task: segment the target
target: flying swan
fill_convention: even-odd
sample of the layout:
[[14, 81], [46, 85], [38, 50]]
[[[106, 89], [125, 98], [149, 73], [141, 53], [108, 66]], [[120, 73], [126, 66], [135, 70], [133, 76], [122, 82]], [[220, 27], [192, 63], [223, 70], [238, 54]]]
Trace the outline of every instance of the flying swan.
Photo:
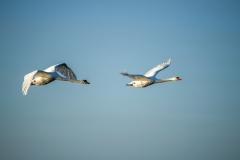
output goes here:
[[171, 59], [166, 60], [168, 61], [163, 62], [163, 63], [158, 65], [150, 70], [144, 75], [137, 75], [129, 74], [125, 71], [124, 70], [121, 74], [135, 80], [130, 83], [126, 84], [126, 86], [131, 86], [139, 88], [143, 88], [153, 84], [167, 82], [173, 81], [177, 81], [182, 80], [178, 77], [175, 77], [163, 79], [157, 79], [155, 76], [161, 71], [168, 67], [169, 67], [170, 63], [171, 63]]
[[22, 91], [25, 96], [30, 86], [31, 85], [44, 85], [49, 83], [55, 80], [66, 81], [68, 81], [83, 84], [91, 84], [86, 80], [77, 80], [77, 78], [73, 71], [64, 63], [60, 63], [62, 64], [57, 64], [50, 67], [42, 71], [43, 70], [36, 70], [24, 76], [24, 80], [22, 86]]

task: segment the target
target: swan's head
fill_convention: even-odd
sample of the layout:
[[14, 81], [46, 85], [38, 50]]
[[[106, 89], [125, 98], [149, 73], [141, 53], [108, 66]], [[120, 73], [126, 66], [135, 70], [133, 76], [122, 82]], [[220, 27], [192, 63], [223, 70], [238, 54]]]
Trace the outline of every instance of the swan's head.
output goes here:
[[178, 77], [174, 77], [175, 81], [177, 81], [182, 80], [182, 79]]
[[90, 84], [87, 80], [83, 80], [83, 83], [86, 84]]

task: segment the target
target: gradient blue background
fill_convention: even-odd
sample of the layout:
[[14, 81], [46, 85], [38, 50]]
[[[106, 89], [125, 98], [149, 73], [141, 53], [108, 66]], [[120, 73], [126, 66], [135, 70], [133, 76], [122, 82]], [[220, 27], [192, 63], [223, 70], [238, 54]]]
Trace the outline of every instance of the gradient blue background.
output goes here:
[[[240, 160], [240, 87], [239, 83], [240, 77], [239, 71], [240, 67], [240, 2], [236, 0], [204, 0], [200, 1], [184, 0], [161, 0], [157, 1], [149, 0], [93, 1], [60, 1], [55, 0], [27, 1], [1, 0], [0, 5], [0, 43], [1, 63], [0, 70], [1, 74], [0, 109], [0, 159], [5, 160], [41, 160], [45, 159], [58, 160], [74, 159], [91, 160], [162, 160], [224, 160], [228, 159], [235, 160]], [[52, 65], [63, 62], [67, 63], [79, 79], [87, 79], [91, 84], [85, 85], [56, 81], [45, 86], [31, 86], [27, 96], [23, 96], [21, 90], [24, 75], [37, 69], [45, 69]], [[124, 86], [132, 80], [119, 74], [124, 69], [133, 74], [143, 74], [156, 65], [163, 62], [172, 57], [171, 66], [158, 74], [157, 78], [166, 78], [178, 76], [184, 80], [177, 82], [172, 82], [154, 85], [141, 89]]]

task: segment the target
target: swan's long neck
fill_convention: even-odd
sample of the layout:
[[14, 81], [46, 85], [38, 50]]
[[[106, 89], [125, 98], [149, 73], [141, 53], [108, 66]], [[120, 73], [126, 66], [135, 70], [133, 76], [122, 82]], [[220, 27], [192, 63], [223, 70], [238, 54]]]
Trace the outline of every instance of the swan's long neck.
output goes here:
[[76, 83], [85, 84], [84, 80], [76, 80], [67, 78], [59, 77], [54, 78], [57, 80], [64, 81], [68, 81]]
[[161, 83], [173, 81], [176, 81], [175, 77], [172, 78], [160, 79], [155, 80], [155, 83]]

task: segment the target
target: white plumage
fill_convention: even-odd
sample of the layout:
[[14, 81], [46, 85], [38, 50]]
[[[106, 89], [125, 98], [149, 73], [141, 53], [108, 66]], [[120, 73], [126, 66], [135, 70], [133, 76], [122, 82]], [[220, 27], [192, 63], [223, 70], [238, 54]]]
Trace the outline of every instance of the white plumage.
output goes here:
[[159, 83], [167, 82], [171, 81], [175, 81], [182, 80], [178, 77], [175, 77], [163, 79], [157, 79], [156, 76], [159, 72], [170, 66], [171, 60], [172, 59], [168, 59], [168, 60], [160, 64], [153, 68], [143, 75], [137, 75], [129, 74], [125, 71], [121, 73], [121, 74], [135, 80], [125, 85], [128, 86], [132, 86], [140, 88], [146, 87], [152, 84]]
[[64, 63], [60, 63], [62, 64], [57, 64], [50, 67], [42, 71], [43, 70], [36, 70], [24, 76], [24, 79], [22, 87], [22, 91], [25, 96], [30, 86], [31, 85], [44, 85], [49, 83], [55, 80], [68, 81], [83, 84], [91, 84], [85, 80], [77, 80], [77, 78], [73, 71]]

